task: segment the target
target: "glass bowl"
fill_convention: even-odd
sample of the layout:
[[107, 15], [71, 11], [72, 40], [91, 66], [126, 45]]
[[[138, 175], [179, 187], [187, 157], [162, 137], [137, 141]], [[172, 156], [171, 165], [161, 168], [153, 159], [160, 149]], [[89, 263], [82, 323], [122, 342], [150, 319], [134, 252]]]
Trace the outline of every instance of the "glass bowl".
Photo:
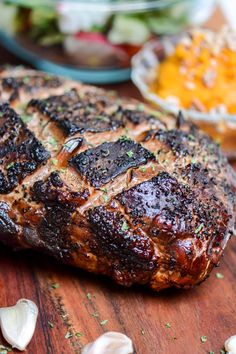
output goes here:
[[22, 59], [27, 61], [40, 70], [48, 71], [90, 83], [108, 83], [124, 81], [130, 78], [130, 63], [132, 58], [150, 38], [167, 33], [179, 32], [189, 24], [193, 18], [192, 14], [198, 14], [194, 20], [203, 22], [212, 10], [214, 0], [204, 1], [205, 11], [201, 12], [203, 0], [173, 0], [105, 1], [92, 0], [88, 1], [78, 0], [8, 0], [0, 2], [1, 18], [0, 25], [0, 42], [10, 51]]
[[[132, 70], [131, 77], [133, 82], [139, 90], [144, 98], [152, 104], [165, 112], [171, 113], [175, 115], [181, 110], [186, 118], [192, 121], [211, 136], [216, 142], [220, 144], [225, 154], [228, 158], [235, 159], [236, 157], [236, 114], [226, 114], [223, 112], [211, 112], [209, 113], [201, 112], [191, 109], [187, 109], [180, 107], [174, 99], [167, 100], [162, 98], [150, 90], [152, 83], [157, 80], [158, 71], [158, 67], [165, 58], [173, 52], [176, 44], [180, 39], [181, 35], [177, 35], [170, 37], [164, 37], [160, 40], [154, 40], [145, 44], [141, 51], [134, 56], [132, 60]], [[201, 30], [205, 32], [209, 30]]]

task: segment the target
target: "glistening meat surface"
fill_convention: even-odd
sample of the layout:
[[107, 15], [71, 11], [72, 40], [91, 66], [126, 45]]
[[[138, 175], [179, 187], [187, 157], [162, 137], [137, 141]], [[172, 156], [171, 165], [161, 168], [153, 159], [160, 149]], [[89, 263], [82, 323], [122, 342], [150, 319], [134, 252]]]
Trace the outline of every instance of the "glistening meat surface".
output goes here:
[[236, 180], [234, 172], [216, 144], [193, 125], [186, 122], [181, 114], [176, 118], [152, 111], [135, 100], [120, 99], [112, 93], [24, 68], [11, 68], [0, 72], [0, 242], [17, 249], [32, 248], [49, 254], [66, 263], [97, 273], [107, 275], [120, 284], [129, 286], [135, 283], [146, 284], [156, 291], [173, 286], [188, 288], [204, 280], [219, 262], [224, 249], [235, 228]]

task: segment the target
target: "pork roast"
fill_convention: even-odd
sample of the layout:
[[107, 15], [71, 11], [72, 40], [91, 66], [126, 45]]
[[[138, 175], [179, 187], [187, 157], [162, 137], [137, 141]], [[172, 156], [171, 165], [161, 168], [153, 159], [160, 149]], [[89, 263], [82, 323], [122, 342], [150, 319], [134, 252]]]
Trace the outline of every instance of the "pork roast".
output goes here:
[[135, 283], [148, 284], [154, 291], [173, 286], [188, 288], [204, 280], [219, 260], [235, 225], [235, 206], [236, 176], [217, 145], [207, 136], [193, 125], [186, 122], [181, 112], [177, 118], [165, 115], [158, 111], [153, 111], [134, 100], [120, 99], [113, 93], [24, 68], [9, 68], [0, 71], [0, 241], [16, 249], [30, 248], [45, 252], [69, 264], [94, 272], [110, 276], [118, 283], [127, 286]]

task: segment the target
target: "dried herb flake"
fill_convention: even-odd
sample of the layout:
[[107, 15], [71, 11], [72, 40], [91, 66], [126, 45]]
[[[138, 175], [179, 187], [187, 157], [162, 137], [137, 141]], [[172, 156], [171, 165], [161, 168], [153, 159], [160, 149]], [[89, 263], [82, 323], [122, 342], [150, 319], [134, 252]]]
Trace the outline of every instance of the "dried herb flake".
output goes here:
[[198, 233], [203, 229], [204, 225], [202, 222], [197, 228], [195, 231], [195, 233]]
[[107, 318], [106, 320], [101, 321], [100, 324], [102, 326], [106, 325], [108, 322]]
[[224, 277], [225, 276], [221, 273], [217, 272], [216, 274], [216, 278], [219, 279], [223, 279]]
[[131, 150], [126, 153], [128, 157], [132, 158], [134, 154], [132, 150]]
[[91, 293], [87, 293], [86, 296], [89, 301], [90, 299], [91, 301], [92, 297]]
[[74, 336], [73, 335], [71, 332], [67, 332], [65, 336], [65, 339], [68, 339]]
[[56, 289], [57, 289], [61, 286], [60, 285], [59, 283], [53, 283], [52, 285], [51, 283], [51, 288]]
[[76, 331], [75, 336], [79, 337], [79, 338], [83, 336], [83, 333], [79, 332], [77, 332]]
[[32, 116], [26, 114], [22, 114], [24, 115], [21, 115], [21, 119], [25, 124], [29, 123], [32, 119]]
[[99, 314], [97, 313], [92, 313], [92, 315], [91, 313], [92, 317], [99, 317]]
[[48, 321], [48, 324], [50, 328], [54, 328], [54, 324], [52, 322]]
[[7, 165], [7, 169], [9, 169], [14, 166], [14, 162], [12, 162]]
[[129, 227], [127, 223], [126, 220], [124, 221], [123, 222], [121, 228], [122, 231], [126, 231], [130, 228]]

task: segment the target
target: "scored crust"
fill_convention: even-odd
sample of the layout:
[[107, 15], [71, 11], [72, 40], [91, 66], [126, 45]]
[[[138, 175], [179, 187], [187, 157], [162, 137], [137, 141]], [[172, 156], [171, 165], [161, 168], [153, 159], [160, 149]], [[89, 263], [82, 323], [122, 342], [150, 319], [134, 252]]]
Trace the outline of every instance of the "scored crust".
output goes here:
[[0, 107], [0, 241], [15, 248], [33, 248], [50, 254], [70, 264], [98, 273], [108, 275], [120, 284], [128, 286], [134, 283], [147, 284], [157, 291], [171, 286], [189, 287], [199, 283], [208, 276], [213, 266], [218, 264], [223, 251], [235, 225], [235, 204], [236, 178], [232, 169], [216, 144], [207, 136], [193, 125], [185, 121], [181, 114], [176, 118], [151, 109], [134, 100], [121, 99], [100, 89], [30, 70], [19, 68], [0, 72], [0, 98], [3, 102]]

